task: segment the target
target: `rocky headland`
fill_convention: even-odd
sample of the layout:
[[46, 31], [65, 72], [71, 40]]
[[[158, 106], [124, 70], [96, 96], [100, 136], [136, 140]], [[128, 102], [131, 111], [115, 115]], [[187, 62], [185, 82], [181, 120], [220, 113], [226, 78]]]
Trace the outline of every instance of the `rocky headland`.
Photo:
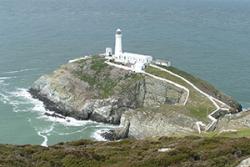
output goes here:
[[[165, 82], [141, 73], [136, 73], [111, 66], [105, 63], [105, 59], [100, 56], [93, 56], [84, 59], [63, 65], [52, 73], [40, 77], [29, 90], [33, 97], [37, 98], [44, 102], [46, 108], [64, 116], [69, 116], [81, 120], [90, 120], [107, 123], [121, 125], [119, 129], [111, 132], [111, 134], [105, 134], [108, 138], [115, 139], [130, 137], [141, 139], [154, 136], [180, 136], [193, 134], [197, 132], [196, 122], [202, 121], [206, 124], [210, 123], [207, 115], [215, 109], [213, 104], [204, 96], [179, 79], [168, 75], [149, 66], [145, 71], [154, 75], [163, 77], [185, 86], [190, 90], [189, 94], [185, 90], [170, 83]], [[173, 67], [169, 67], [168, 69], [184, 77], [197, 86], [199, 89], [229, 105], [230, 109], [227, 113], [223, 112], [219, 112], [218, 118], [227, 114], [232, 114], [242, 111], [241, 105], [230, 97], [225, 95], [206, 82], [187, 73], [179, 70]], [[187, 97], [189, 97], [186, 106], [182, 105]]]

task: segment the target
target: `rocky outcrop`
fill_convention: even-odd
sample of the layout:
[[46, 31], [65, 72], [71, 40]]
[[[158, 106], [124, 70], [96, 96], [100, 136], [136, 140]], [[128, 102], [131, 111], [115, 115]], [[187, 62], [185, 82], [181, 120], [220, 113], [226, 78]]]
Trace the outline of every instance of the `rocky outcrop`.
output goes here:
[[235, 167], [249, 167], [250, 165], [250, 158], [248, 158], [240, 162], [240, 164]]
[[250, 128], [250, 111], [245, 111], [235, 114], [228, 114], [223, 117], [219, 119], [216, 130], [218, 131], [222, 131], [239, 130], [249, 128]]
[[101, 133], [101, 136], [105, 139], [111, 141], [123, 139], [128, 138], [129, 136], [130, 122], [127, 122], [126, 125], [120, 127], [113, 130], [114, 129], [110, 130], [105, 130], [105, 131]]
[[[171, 112], [171, 110], [168, 112], [164, 111], [166, 110], [148, 108], [146, 108], [134, 111], [130, 110], [131, 111], [127, 111], [122, 115], [121, 122], [121, 126], [125, 127], [129, 122], [130, 124], [129, 132], [128, 136], [133, 137], [137, 139], [142, 139], [146, 137], [159, 136], [179, 136], [190, 135], [190, 134], [195, 132], [196, 130], [195, 122], [197, 121], [196, 119], [188, 116], [184, 114], [180, 111], [181, 112]], [[154, 114], [151, 113], [153, 112]]]
[[139, 74], [109, 66], [104, 63], [104, 59], [98, 57], [94, 57], [74, 63], [70, 63], [62, 66], [51, 74], [40, 77], [29, 90], [32, 95], [44, 102], [47, 109], [54, 111], [65, 116], [69, 116], [83, 120], [88, 119], [100, 122], [116, 124], [119, 124], [121, 116], [124, 112], [130, 109], [136, 109], [141, 107], [156, 106], [163, 104], [177, 104], [182, 103], [186, 95], [184, 91], [179, 88], [165, 82]]
[[[196, 130], [195, 122], [200, 121], [192, 115], [199, 114], [192, 108], [186, 108], [182, 105], [186, 98], [187, 92], [178, 87], [167, 82], [156, 79], [148, 76], [117, 68], [106, 64], [104, 58], [98, 56], [89, 57], [89, 58], [70, 63], [62, 66], [51, 74], [40, 77], [29, 90], [33, 97], [37, 98], [44, 102], [46, 108], [64, 116], [70, 116], [81, 120], [85, 120], [89, 119], [94, 121], [115, 124], [121, 124], [121, 128], [104, 133], [103, 136], [112, 140], [116, 140], [130, 136], [137, 138], [141, 138], [153, 136], [172, 135], [184, 135], [192, 133]], [[195, 104], [201, 103], [195, 100]]]

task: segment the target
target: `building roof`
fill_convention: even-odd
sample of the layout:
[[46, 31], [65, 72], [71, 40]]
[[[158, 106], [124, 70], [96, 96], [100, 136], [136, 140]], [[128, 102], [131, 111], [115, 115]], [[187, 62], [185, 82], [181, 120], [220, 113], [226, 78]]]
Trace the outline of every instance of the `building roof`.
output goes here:
[[149, 55], [135, 54], [137, 53], [124, 52], [123, 55], [130, 57], [140, 57], [147, 58], [151, 58], [153, 57]]
[[161, 62], [168, 63], [170, 61], [161, 59], [156, 59], [155, 62]]

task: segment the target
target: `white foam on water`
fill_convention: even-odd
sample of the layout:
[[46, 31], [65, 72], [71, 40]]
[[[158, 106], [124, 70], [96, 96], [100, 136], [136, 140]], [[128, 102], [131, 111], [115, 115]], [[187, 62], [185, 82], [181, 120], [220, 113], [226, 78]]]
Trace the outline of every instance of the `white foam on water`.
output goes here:
[[2, 93], [0, 93], [0, 101], [4, 103], [5, 104], [9, 102], [9, 97], [6, 95]]
[[[18, 88], [17, 91], [9, 93], [16, 97], [20, 97], [27, 100], [25, 101], [29, 103], [30, 103], [34, 106], [31, 109], [31, 111], [34, 111], [39, 113], [39, 117], [37, 118], [42, 118], [48, 121], [53, 122], [57, 122], [62, 124], [66, 126], [83, 126], [89, 123], [93, 123], [93, 121], [85, 120], [77, 120], [71, 117], [60, 118], [58, 117], [48, 116], [44, 114], [47, 113], [52, 114], [55, 112], [47, 110], [44, 105], [43, 102], [37, 99], [34, 99], [27, 89], [22, 88]], [[57, 114], [59, 116], [64, 117], [63, 115]], [[19, 100], [19, 104], [21, 104], [20, 102]], [[18, 103], [13, 103], [16, 104]], [[17, 109], [16, 111], [18, 111]]]
[[[57, 117], [45, 115], [45, 113], [54, 114], [54, 111], [50, 111], [46, 109], [42, 101], [33, 98], [31, 94], [29, 93], [27, 89], [23, 88], [17, 88], [15, 91], [2, 93], [0, 91], [0, 100], [11, 105], [13, 107], [13, 111], [16, 112], [34, 112], [38, 114], [36, 118], [37, 119], [43, 120], [49, 122], [58, 123], [65, 126], [72, 127], [85, 127], [81, 129], [76, 131], [75, 131], [64, 133], [56, 133], [54, 134], [61, 135], [72, 135], [74, 134], [83, 132], [85, 130], [90, 127], [103, 128], [109, 128], [111, 129], [117, 126], [112, 125], [108, 125], [103, 123], [98, 123], [94, 121], [88, 120], [76, 120], [75, 118], [69, 117], [65, 117], [61, 115], [56, 113], [59, 117]], [[47, 146], [49, 132], [53, 131], [54, 127], [53, 125], [53, 128], [50, 128], [42, 130], [36, 130], [38, 135], [44, 138], [44, 142], [40, 145], [44, 146]], [[105, 141], [105, 140], [100, 134], [101, 130], [98, 130], [92, 133], [94, 134], [91, 137], [99, 141]], [[31, 119], [29, 117], [28, 122], [31, 122]]]
[[42, 143], [39, 145], [46, 147], [48, 147], [48, 137], [50, 132], [53, 131], [54, 127], [54, 124], [52, 124], [49, 128], [45, 129], [38, 131], [40, 130], [37, 130], [37, 134], [43, 138], [44, 139]]
[[51, 122], [56, 122], [64, 125], [65, 126], [76, 126], [74, 127], [82, 126], [86, 126], [84, 125], [95, 123], [94, 121], [88, 120], [77, 120], [71, 117], [65, 117], [65, 119], [63, 118], [56, 117], [44, 115], [40, 115], [42, 116], [38, 117]]
[[0, 77], [0, 80], [7, 80], [11, 79], [16, 78], [16, 76], [8, 77], [10, 76], [6, 77], [7, 76], [3, 77]]
[[91, 137], [95, 139], [97, 141], [108, 141], [108, 140], [104, 138], [101, 134], [110, 130], [111, 129], [98, 129], [100, 130], [96, 130], [95, 133], [94, 131]]
[[[35, 108], [34, 107], [38, 107], [39, 105], [40, 109], [43, 108], [43, 103], [38, 100], [34, 99], [31, 95], [27, 90], [28, 89], [21, 88], [17, 88], [16, 91], [11, 92], [7, 93], [9, 98], [8, 104], [12, 105], [14, 113], [15, 112], [22, 112], [35, 111], [33, 110], [37, 108]], [[30, 105], [35, 106], [31, 109], [28, 105]], [[26, 105], [28, 106], [24, 107], [24, 105]], [[45, 113], [45, 110], [44, 111]]]
[[[96, 127], [108, 127], [106, 126], [115, 127], [112, 125], [107, 125], [102, 123], [98, 123], [94, 121], [88, 120], [78, 120], [74, 118], [70, 117], [65, 117], [63, 115], [57, 114], [59, 117], [57, 117], [45, 115], [45, 113], [53, 114], [55, 112], [47, 110], [44, 105], [43, 102], [37, 99], [34, 99], [31, 94], [27, 91], [27, 89], [22, 88], [18, 88], [17, 91], [11, 93], [12, 95], [17, 97], [21, 97], [25, 99], [30, 103], [34, 106], [33, 107], [31, 110], [39, 113], [39, 114], [38, 118], [46, 120], [46, 121], [55, 122], [62, 124], [65, 126], [84, 126], [88, 124], [95, 124]], [[60, 118], [60, 117], [64, 117], [64, 118]], [[20, 102], [19, 104], [21, 104]]]
[[23, 69], [11, 71], [3, 72], [3, 74], [11, 74], [23, 72], [28, 71], [34, 70], [35, 69], [31, 69], [27, 68], [28, 69]]
[[83, 128], [82, 129], [71, 132], [62, 132], [64, 133], [55, 131], [53, 132], [56, 133], [56, 134], [61, 136], [70, 135], [83, 132], [84, 131], [89, 127], [85, 127]]
[[8, 76], [3, 76], [1, 77], [0, 75], [0, 84], [2, 89], [2, 86], [7, 86], [10, 84], [5, 82], [7, 80], [9, 80], [17, 77], [15, 76], [10, 77]]

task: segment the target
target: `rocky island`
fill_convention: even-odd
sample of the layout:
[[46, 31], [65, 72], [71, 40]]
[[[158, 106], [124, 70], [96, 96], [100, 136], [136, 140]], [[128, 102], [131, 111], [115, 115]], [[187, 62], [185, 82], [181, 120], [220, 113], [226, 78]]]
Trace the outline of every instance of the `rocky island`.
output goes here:
[[[230, 97], [225, 95], [206, 82], [176, 68], [172, 67], [157, 67], [153, 65], [147, 66], [144, 73], [138, 73], [113, 66], [102, 56], [92, 56], [63, 65], [52, 73], [39, 78], [30, 89], [30, 93], [36, 98], [42, 100], [47, 108], [56, 113], [47, 115], [64, 117], [69, 116], [83, 120], [87, 119], [112, 124], [120, 124], [120, 128], [103, 135], [111, 139], [130, 138], [117, 141], [96, 141], [82, 140], [58, 144], [47, 147], [27, 145], [20, 146], [10, 145], [0, 145], [0, 164], [4, 166], [74, 166], [80, 167], [107, 166], [121, 167], [133, 166], [137, 167], [146, 166], [150, 167], [159, 166], [184, 166], [203, 167], [233, 166], [242, 167], [249, 166], [250, 146], [250, 133], [249, 112], [242, 110], [241, 105]], [[195, 85], [185, 82], [172, 73], [184, 77]], [[207, 125], [199, 133], [197, 123]], [[212, 96], [218, 104], [219, 108], [213, 103]], [[211, 117], [217, 121], [211, 121]], [[229, 106], [228, 110], [224, 108]]]
[[209, 166], [234, 166], [241, 167], [250, 166], [250, 112], [243, 110], [241, 105], [232, 98], [226, 95], [207, 82], [172, 66], [170, 62], [162, 60], [154, 60], [152, 56], [123, 52], [122, 47], [122, 38], [121, 29], [116, 30], [115, 54], [111, 48], [106, 48], [106, 54], [82, 57], [68, 62], [50, 74], [41, 76], [31, 87], [29, 91], [32, 96], [42, 101], [47, 109], [54, 112], [44, 113], [48, 116], [64, 119], [71, 117], [80, 120], [90, 120], [109, 124], [120, 125], [115, 129], [106, 130], [101, 134], [107, 141], [96, 141], [82, 140], [58, 144], [47, 147], [24, 145], [26, 146], [0, 145], [0, 166], [85, 166], [117, 166], [121, 167], [134, 166], [146, 166], [150, 167], [159, 166], [188, 166], [192, 167]]
[[[202, 122], [203, 125], [208, 125], [212, 122], [208, 117], [216, 108], [212, 102], [205, 96], [190, 85], [177, 77], [159, 69], [154, 66], [147, 66], [145, 69], [146, 73], [138, 73], [109, 65], [103, 56], [91, 56], [63, 65], [51, 74], [40, 77], [29, 90], [33, 97], [37, 98], [44, 102], [46, 108], [64, 116], [68, 116], [83, 120], [90, 120], [107, 123], [120, 125], [120, 128], [111, 132], [114, 134], [105, 135], [112, 139], [117, 139], [129, 137], [140, 139], [155, 136], [175, 136], [190, 135], [199, 132], [197, 128], [197, 122]], [[186, 78], [204, 92], [230, 106], [230, 110], [219, 110], [213, 116], [218, 119], [227, 114], [240, 112], [242, 110], [241, 105], [230, 97], [225, 95], [206, 82], [176, 68], [172, 67], [161, 67]], [[200, 130], [215, 130], [217, 123], [209, 129], [202, 125]], [[170, 82], [158, 78], [163, 78]]]

